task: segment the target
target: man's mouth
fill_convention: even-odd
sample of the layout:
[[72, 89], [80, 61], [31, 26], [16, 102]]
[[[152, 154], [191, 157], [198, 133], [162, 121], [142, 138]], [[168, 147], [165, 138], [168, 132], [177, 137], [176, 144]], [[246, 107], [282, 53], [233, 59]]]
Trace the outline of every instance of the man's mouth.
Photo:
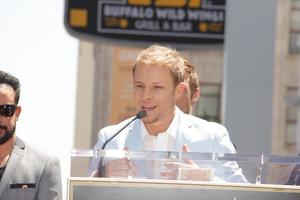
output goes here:
[[149, 112], [155, 109], [157, 106], [142, 106], [142, 110], [146, 110], [144, 111]]
[[0, 136], [2, 137], [6, 132], [6, 130], [4, 129], [0, 129]]

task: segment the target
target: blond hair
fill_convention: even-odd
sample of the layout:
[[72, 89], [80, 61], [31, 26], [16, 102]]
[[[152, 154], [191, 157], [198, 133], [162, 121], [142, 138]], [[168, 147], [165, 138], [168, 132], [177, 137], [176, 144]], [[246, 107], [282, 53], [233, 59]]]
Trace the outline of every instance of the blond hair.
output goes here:
[[191, 91], [191, 99], [199, 89], [200, 88], [198, 76], [195, 70], [195, 67], [190, 63], [186, 60], [184, 60], [184, 80], [188, 83], [190, 91]]
[[184, 62], [177, 51], [174, 49], [158, 45], [151, 45], [151, 46], [139, 53], [139, 54], [133, 64], [132, 72], [134, 74], [138, 66], [143, 65], [150, 65], [155, 66], [153, 65], [161, 66], [167, 69], [171, 74], [173, 81], [175, 87], [178, 83], [185, 81], [184, 80]]

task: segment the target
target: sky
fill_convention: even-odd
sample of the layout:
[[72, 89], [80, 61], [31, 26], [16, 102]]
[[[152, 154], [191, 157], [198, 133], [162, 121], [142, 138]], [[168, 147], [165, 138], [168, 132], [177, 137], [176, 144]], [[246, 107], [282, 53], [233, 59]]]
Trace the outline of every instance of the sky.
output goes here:
[[77, 73], [78, 46], [79, 44], [77, 39], [70, 36], [66, 31], [63, 24], [64, 8], [64, 1], [60, 0], [0, 0], [0, 69], [8, 72], [19, 78], [21, 83], [21, 93], [20, 104], [22, 107], [22, 112], [17, 124], [17, 135], [25, 141], [36, 146], [41, 147], [60, 157], [62, 169], [63, 187], [65, 193], [66, 187], [66, 179], [69, 175], [69, 165], [70, 159], [69, 155], [72, 147], [75, 124], [76, 83]]

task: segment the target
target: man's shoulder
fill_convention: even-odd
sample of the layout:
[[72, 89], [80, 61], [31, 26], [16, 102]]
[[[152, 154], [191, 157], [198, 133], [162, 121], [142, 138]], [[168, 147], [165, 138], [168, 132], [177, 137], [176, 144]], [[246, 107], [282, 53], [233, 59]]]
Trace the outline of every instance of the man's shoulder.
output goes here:
[[181, 122], [181, 126], [186, 133], [196, 135], [192, 133], [196, 133], [199, 137], [202, 137], [204, 135], [206, 135], [212, 138], [216, 137], [220, 137], [224, 136], [228, 134], [227, 129], [222, 125], [216, 122], [208, 121], [204, 119], [192, 115], [184, 114], [182, 116]]
[[[48, 199], [61, 199], [61, 175], [60, 164], [58, 158], [46, 152], [42, 147], [38, 147], [34, 145], [29, 144], [18, 138], [15, 144], [11, 157], [7, 166], [8, 170], [6, 176], [6, 184], [17, 183], [24, 184], [28, 183], [32, 183], [33, 187], [28, 192], [34, 194], [34, 199], [38, 199], [42, 196], [48, 197]], [[5, 197], [9, 197], [15, 196], [14, 200], [15, 199], [24, 199], [24, 192], [20, 191], [6, 190], [1, 197], [4, 197], [3, 199], [10, 199]], [[53, 188], [50, 191], [49, 188]]]
[[39, 160], [39, 162], [48, 162], [48, 160], [58, 160], [58, 158], [57, 156], [46, 151], [41, 147], [36, 146], [28, 143], [19, 138], [18, 137], [15, 144], [15, 148], [16, 148], [19, 150], [24, 151], [24, 155], [30, 159]]
[[212, 121], [208, 121], [204, 119], [191, 115], [187, 114], [183, 114], [182, 117], [181, 123], [184, 124], [198, 128], [204, 129], [215, 130], [221, 129], [226, 130], [226, 128], [222, 125], [219, 123]]
[[212, 122], [193, 116], [185, 116], [183, 122], [181, 126], [181, 132], [186, 140], [191, 142], [190, 147], [196, 151], [199, 151], [199, 149], [202, 151], [216, 152], [225, 153], [234, 153], [235, 149], [230, 141], [229, 135], [226, 128], [222, 125], [216, 122]]

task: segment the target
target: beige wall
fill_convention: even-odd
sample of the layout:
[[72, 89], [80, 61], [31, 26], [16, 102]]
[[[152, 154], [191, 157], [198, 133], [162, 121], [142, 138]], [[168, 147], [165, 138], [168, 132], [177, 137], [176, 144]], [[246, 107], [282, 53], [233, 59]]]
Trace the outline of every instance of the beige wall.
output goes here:
[[287, 104], [284, 100], [286, 93], [286, 88], [291, 86], [296, 87], [298, 86], [299, 74], [300, 59], [300, 55], [293, 55], [289, 54], [288, 50], [289, 40], [289, 20], [290, 0], [279, 0], [278, 3], [277, 28], [276, 51], [276, 56], [274, 80], [274, 101], [273, 108], [274, 112], [273, 119], [273, 128], [272, 151], [273, 154], [297, 154], [296, 146], [289, 146], [285, 144], [286, 122], [286, 108]]

